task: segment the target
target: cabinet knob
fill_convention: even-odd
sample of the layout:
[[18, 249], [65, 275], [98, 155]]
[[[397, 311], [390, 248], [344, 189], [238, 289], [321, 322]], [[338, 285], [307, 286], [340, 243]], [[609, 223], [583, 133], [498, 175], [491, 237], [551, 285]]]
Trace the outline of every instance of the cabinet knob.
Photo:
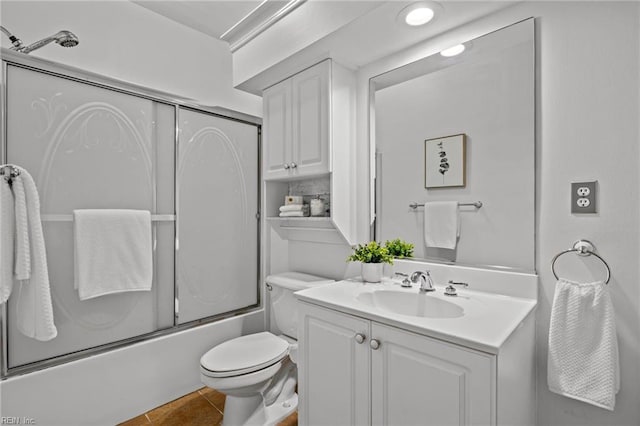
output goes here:
[[380, 346], [380, 341], [376, 339], [371, 339], [370, 343], [370, 347], [374, 350], [377, 350]]
[[297, 168], [297, 164], [294, 162], [293, 161], [290, 165], [291, 168], [293, 169]]
[[284, 169], [287, 170], [290, 168], [290, 165], [287, 163], [284, 164]]
[[364, 334], [358, 333], [357, 333], [354, 338], [358, 344], [362, 344], [365, 341], [366, 337]]

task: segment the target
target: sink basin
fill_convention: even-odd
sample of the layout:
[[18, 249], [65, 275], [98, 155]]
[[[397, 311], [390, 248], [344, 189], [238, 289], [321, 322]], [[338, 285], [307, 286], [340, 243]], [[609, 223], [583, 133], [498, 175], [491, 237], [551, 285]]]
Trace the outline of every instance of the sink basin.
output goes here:
[[428, 294], [420, 294], [389, 290], [379, 290], [373, 292], [360, 294], [355, 298], [361, 302], [381, 310], [392, 313], [409, 316], [431, 318], [456, 318], [464, 315], [464, 310], [459, 306], [454, 303], [438, 298]]

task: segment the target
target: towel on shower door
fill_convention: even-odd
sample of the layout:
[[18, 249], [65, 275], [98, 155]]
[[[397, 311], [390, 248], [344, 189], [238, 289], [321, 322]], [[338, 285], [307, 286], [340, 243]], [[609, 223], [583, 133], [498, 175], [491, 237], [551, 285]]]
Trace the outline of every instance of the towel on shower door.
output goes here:
[[36, 185], [30, 174], [24, 168], [16, 167], [21, 173], [13, 179], [15, 203], [16, 221], [18, 233], [18, 238], [24, 240], [16, 244], [17, 250], [29, 251], [29, 253], [17, 253], [16, 258], [16, 276], [19, 286], [16, 307], [17, 329], [26, 336], [41, 341], [51, 340], [57, 336], [57, 331], [54, 322], [44, 236], [40, 216], [40, 203]]
[[459, 235], [459, 211], [458, 202], [453, 201], [449, 202], [426, 202], [424, 208], [424, 231], [425, 245], [428, 247], [435, 247], [449, 249], [455, 249], [457, 244], [457, 239]]
[[557, 282], [552, 309], [549, 336], [548, 363], [548, 385], [550, 390], [556, 393], [601, 407], [613, 411], [615, 404], [615, 396], [619, 389], [619, 369], [618, 348], [615, 323], [615, 315], [607, 286], [604, 282], [586, 283], [582, 284], [561, 279]]
[[151, 291], [153, 274], [151, 219], [149, 211], [105, 209], [103, 210], [74, 210], [75, 276], [74, 284], [81, 300], [89, 299], [108, 294], [132, 291]]
[[15, 208], [15, 266], [14, 270], [15, 278], [19, 280], [26, 280], [30, 278], [31, 272], [30, 243], [27, 203], [27, 197], [25, 191], [23, 179], [13, 179], [13, 188]]
[[6, 302], [11, 294], [13, 286], [14, 250], [14, 237], [15, 231], [14, 222], [14, 201], [10, 186], [3, 177], [0, 177], [0, 303]]

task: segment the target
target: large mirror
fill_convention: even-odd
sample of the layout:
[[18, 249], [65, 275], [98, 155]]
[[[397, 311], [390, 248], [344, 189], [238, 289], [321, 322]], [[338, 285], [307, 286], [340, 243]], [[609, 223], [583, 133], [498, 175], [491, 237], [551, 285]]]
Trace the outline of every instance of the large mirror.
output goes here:
[[[455, 56], [432, 55], [371, 79], [373, 133], [372, 137], [376, 154], [376, 215], [375, 238], [379, 241], [401, 238], [414, 244], [416, 258], [479, 266], [493, 266], [533, 271], [535, 267], [535, 103], [534, 21], [529, 19], [464, 43], [465, 51]], [[450, 204], [439, 212], [434, 202], [459, 202], [456, 248], [427, 245], [427, 238], [452, 224]], [[430, 221], [444, 213], [443, 227]], [[470, 203], [482, 202], [481, 208]]]

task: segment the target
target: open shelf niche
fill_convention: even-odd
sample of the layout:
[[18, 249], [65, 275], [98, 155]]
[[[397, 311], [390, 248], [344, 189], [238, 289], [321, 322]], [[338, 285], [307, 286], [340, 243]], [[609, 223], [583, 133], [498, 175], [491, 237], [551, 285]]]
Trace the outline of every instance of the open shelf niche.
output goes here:
[[[331, 216], [331, 182], [330, 173], [320, 176], [298, 180], [280, 181], [265, 181], [265, 206], [266, 222], [273, 227], [282, 238], [290, 240], [345, 244], [346, 242], [342, 235], [335, 227]], [[291, 217], [279, 217], [279, 208], [285, 204], [285, 197], [289, 195], [303, 196], [303, 204], [309, 204], [311, 199], [318, 197], [323, 200], [325, 207], [325, 216]]]

